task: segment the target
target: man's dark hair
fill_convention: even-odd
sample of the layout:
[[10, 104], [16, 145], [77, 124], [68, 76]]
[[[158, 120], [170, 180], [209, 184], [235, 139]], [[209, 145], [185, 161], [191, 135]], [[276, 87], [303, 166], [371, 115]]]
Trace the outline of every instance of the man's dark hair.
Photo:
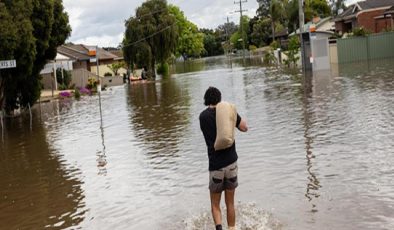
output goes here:
[[221, 93], [217, 88], [210, 86], [206, 91], [204, 97], [204, 105], [208, 106], [210, 105], [214, 105], [218, 104], [221, 100]]

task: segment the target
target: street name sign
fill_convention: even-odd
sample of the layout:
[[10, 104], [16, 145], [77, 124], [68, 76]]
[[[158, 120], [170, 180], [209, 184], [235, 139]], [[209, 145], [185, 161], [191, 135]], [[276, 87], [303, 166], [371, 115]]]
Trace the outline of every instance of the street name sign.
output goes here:
[[3, 60], [1, 61], [0, 62], [0, 69], [13, 68], [17, 67], [16, 66], [16, 60]]

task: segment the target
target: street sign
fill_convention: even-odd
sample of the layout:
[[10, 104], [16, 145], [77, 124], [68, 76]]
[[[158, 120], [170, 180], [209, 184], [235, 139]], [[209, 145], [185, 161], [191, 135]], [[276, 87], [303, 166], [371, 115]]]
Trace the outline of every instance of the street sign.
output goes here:
[[16, 60], [2, 60], [4, 61], [0, 61], [0, 69], [13, 68], [17, 67], [16, 66]]

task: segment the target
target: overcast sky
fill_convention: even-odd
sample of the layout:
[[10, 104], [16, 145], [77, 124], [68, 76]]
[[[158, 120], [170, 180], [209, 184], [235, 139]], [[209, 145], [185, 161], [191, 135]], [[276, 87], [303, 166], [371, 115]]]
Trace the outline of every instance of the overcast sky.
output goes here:
[[[143, 0], [63, 0], [65, 8], [69, 15], [69, 19], [72, 29], [72, 33], [68, 41], [89, 45], [98, 45], [102, 47], [112, 46], [116, 46], [122, 41], [124, 29], [124, 21], [135, 14], [135, 9], [145, 1]], [[168, 0], [168, 2], [177, 6], [185, 13], [186, 17], [200, 28], [215, 28], [226, 21], [226, 17], [229, 16], [230, 21], [234, 21], [237, 25], [239, 21], [239, 13], [230, 14], [239, 8], [239, 4], [235, 5], [233, 0]], [[249, 1], [242, 6], [249, 11], [244, 13], [252, 17], [255, 15], [258, 4], [256, 0], [248, 0]], [[356, 0], [348, 0], [351, 2]]]

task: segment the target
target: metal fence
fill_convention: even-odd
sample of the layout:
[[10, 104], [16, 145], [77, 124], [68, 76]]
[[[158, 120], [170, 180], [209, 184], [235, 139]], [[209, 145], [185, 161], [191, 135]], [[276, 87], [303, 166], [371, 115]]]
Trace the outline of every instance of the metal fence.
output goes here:
[[342, 39], [337, 39], [338, 55], [338, 63], [346, 63], [358, 61], [372, 60], [388, 58], [394, 58], [394, 32], [388, 32], [386, 33], [382, 33], [369, 35], [364, 37], [354, 37]]

